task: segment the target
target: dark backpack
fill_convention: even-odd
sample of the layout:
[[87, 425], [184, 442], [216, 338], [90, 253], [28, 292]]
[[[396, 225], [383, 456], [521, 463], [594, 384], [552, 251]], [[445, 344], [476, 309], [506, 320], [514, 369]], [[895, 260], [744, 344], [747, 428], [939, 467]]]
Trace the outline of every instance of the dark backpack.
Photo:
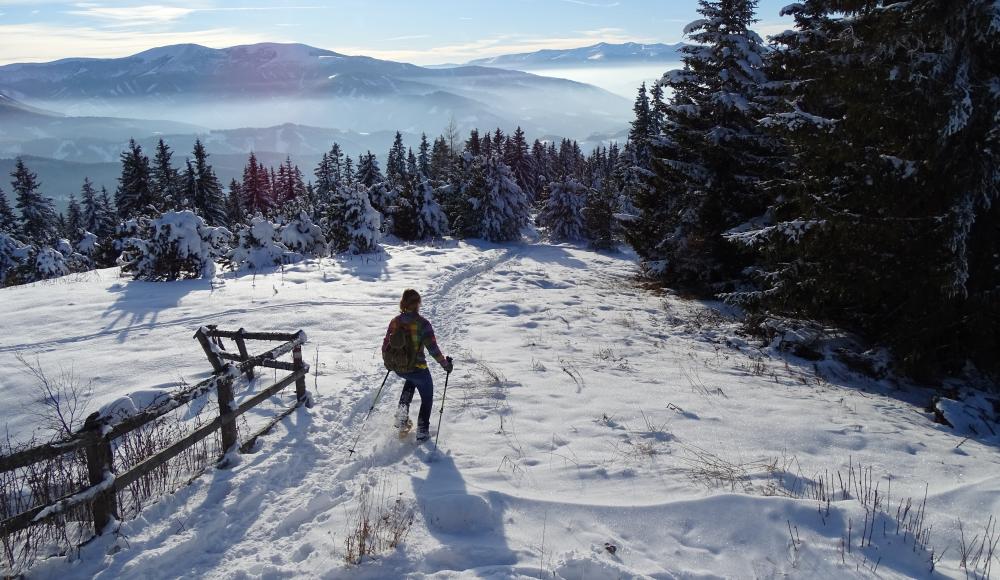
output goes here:
[[387, 347], [383, 352], [383, 360], [385, 369], [396, 372], [408, 372], [414, 370], [416, 364], [417, 350], [414, 346], [409, 330], [406, 325], [398, 324], [396, 328], [390, 335]]

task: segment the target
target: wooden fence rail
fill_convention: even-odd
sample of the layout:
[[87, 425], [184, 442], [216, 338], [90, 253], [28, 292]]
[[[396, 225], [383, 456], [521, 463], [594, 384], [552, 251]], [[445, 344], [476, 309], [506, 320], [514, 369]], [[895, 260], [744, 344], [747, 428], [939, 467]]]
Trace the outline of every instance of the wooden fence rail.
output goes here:
[[[86, 457], [90, 487], [62, 497], [53, 503], [34, 507], [0, 522], [0, 534], [12, 534], [81, 505], [89, 504], [92, 508], [95, 534], [102, 534], [117, 512], [117, 494], [194, 445], [220, 430], [224, 455], [236, 451], [239, 444], [236, 419], [292, 384], [296, 383], [296, 403], [281, 413], [238, 447], [245, 453], [258, 437], [268, 432], [282, 419], [302, 405], [311, 406], [304, 381], [310, 367], [303, 361], [301, 348], [307, 339], [305, 333], [268, 333], [221, 330], [211, 326], [201, 328], [195, 334], [214, 370], [213, 376], [193, 385], [165, 395], [141, 411], [115, 422], [113, 418], [92, 414], [79, 432], [63, 440], [0, 456], [0, 473], [25, 467], [83, 449]], [[146, 425], [187, 403], [212, 392], [216, 393], [220, 415], [120, 474], [113, 473], [113, 441]], [[291, 372], [236, 407], [233, 392], [234, 381], [244, 374], [252, 378], [255, 366]], [[246, 346], [246, 340], [281, 341], [280, 345], [259, 355], [251, 356]], [[223, 338], [235, 341], [238, 354], [232, 354], [224, 350]], [[290, 351], [293, 357], [291, 363], [276, 360]]]

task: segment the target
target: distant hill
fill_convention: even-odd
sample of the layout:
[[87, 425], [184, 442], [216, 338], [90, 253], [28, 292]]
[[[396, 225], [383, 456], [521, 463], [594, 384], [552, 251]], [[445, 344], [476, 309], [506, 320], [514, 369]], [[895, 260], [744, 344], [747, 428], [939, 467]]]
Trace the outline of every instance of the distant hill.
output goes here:
[[155, 118], [218, 129], [291, 123], [364, 132], [396, 129], [436, 135], [454, 117], [462, 129], [500, 126], [508, 130], [519, 124], [530, 133], [582, 138], [593, 132], [617, 131], [629, 121], [630, 101], [589, 84], [488, 67], [467, 66], [445, 69], [434, 69], [362, 56], [351, 56], [300, 44], [265, 43], [219, 49], [190, 44], [159, 47], [127, 57], [108, 59], [72, 58], [46, 63], [28, 63], [0, 66], [0, 92], [22, 102], [76, 116]]
[[620, 44], [600, 43], [591, 46], [561, 50], [544, 50], [527, 53], [511, 54], [469, 61], [466, 65], [511, 68], [516, 70], [564, 67], [578, 67], [615, 65], [620, 66], [654, 64], [680, 61], [684, 57], [680, 49], [687, 45], [683, 43], [671, 44], [649, 44], [627, 43]]

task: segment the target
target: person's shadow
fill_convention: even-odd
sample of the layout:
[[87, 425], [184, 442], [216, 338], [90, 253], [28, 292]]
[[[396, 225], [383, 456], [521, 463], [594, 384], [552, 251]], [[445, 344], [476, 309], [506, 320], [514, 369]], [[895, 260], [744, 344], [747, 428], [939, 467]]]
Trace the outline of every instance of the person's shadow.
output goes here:
[[416, 453], [429, 467], [426, 479], [411, 478], [415, 497], [430, 534], [442, 544], [440, 548], [425, 555], [423, 564], [427, 572], [450, 570], [462, 571], [474, 568], [478, 577], [495, 575], [498, 567], [507, 567], [517, 564], [517, 555], [508, 547], [503, 525], [503, 514], [507, 506], [501, 493], [491, 492], [481, 495], [469, 493], [463, 478], [451, 456], [438, 451], [421, 450]]

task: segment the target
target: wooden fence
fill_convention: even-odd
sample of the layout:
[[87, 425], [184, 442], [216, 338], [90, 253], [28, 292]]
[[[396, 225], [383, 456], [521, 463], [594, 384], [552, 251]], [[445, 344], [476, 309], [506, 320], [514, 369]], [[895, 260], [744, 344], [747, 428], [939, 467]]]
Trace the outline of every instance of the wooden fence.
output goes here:
[[[222, 450], [233, 453], [239, 443], [236, 419], [292, 384], [296, 383], [296, 403], [276, 416], [264, 427], [246, 439], [239, 451], [246, 452], [260, 436], [268, 432], [282, 419], [302, 405], [310, 405], [306, 391], [305, 378], [310, 368], [303, 361], [301, 347], [306, 341], [306, 333], [269, 333], [221, 330], [210, 326], [200, 328], [196, 334], [214, 370], [213, 376], [196, 384], [174, 392], [139, 412], [117, 421], [95, 413], [88, 417], [83, 428], [70, 437], [0, 457], [0, 473], [26, 467], [80, 450], [85, 452], [90, 486], [64, 496], [53, 503], [36, 506], [0, 522], [0, 534], [11, 534], [43, 522], [70, 509], [85, 505], [91, 505], [95, 534], [103, 534], [117, 512], [117, 494], [216, 431], [221, 429]], [[115, 440], [154, 421], [172, 411], [214, 391], [217, 395], [219, 414], [213, 420], [138, 463], [123, 473], [113, 474], [113, 449]], [[242, 374], [252, 377], [255, 366], [290, 371], [287, 375], [237, 406], [234, 401], [233, 384]], [[247, 341], [281, 341], [280, 345], [256, 356], [250, 356], [246, 345]], [[222, 339], [229, 339], [236, 344], [238, 354], [224, 350]], [[277, 360], [288, 353], [292, 354], [291, 362]]]

